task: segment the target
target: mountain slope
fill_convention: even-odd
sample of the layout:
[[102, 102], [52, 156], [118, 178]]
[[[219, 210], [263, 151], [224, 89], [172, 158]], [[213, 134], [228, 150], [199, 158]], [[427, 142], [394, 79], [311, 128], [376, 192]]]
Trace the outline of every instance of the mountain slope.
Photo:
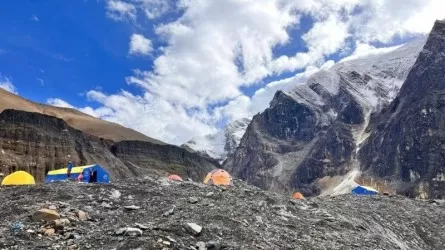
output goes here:
[[18, 170], [24, 170], [32, 174], [38, 183], [43, 181], [47, 171], [66, 167], [68, 161], [73, 161], [74, 165], [100, 164], [110, 172], [112, 181], [119, 179], [137, 176], [144, 176], [151, 173], [156, 173], [164, 175], [171, 173], [179, 174], [184, 178], [191, 178], [197, 181], [203, 179], [207, 173], [218, 166], [198, 155], [173, 145], [161, 145], [143, 141], [121, 141], [116, 143], [110, 140], [105, 140], [70, 127], [64, 120], [51, 116], [36, 113], [7, 109], [0, 113], [0, 172], [5, 175]]
[[398, 189], [408, 195], [416, 196], [420, 195], [424, 196], [443, 197], [445, 193], [445, 103], [445, 21], [437, 21], [424, 47], [406, 80], [397, 97], [386, 110], [374, 118], [368, 129], [371, 135], [360, 151], [360, 159], [364, 169], [373, 175], [384, 178], [390, 181], [399, 181]]
[[367, 135], [365, 130], [372, 114], [377, 113], [394, 99], [426, 41], [424, 37], [387, 53], [339, 63], [328, 70], [323, 70], [310, 77], [306, 84], [297, 85], [289, 94], [278, 90], [271, 102], [269, 108], [253, 118], [238, 148], [225, 164], [225, 168], [237, 176], [257, 186], [270, 190], [283, 193], [290, 193], [296, 189], [307, 195], [320, 194], [322, 187], [317, 181], [326, 176], [342, 176], [360, 165], [356, 161], [356, 152]]
[[230, 123], [223, 129], [214, 134], [207, 135], [202, 137], [197, 137], [182, 145], [182, 147], [188, 148], [204, 156], [223, 161], [227, 158], [227, 156], [233, 153], [240, 142], [242, 137], [246, 131], [247, 127], [251, 120], [250, 118], [244, 118]]
[[163, 145], [164, 143], [158, 140], [148, 137], [141, 133], [114, 123], [108, 122], [88, 115], [74, 109], [54, 107], [52, 106], [40, 104], [30, 101], [6, 91], [0, 88], [0, 112], [6, 109], [13, 109], [44, 114], [60, 118], [67, 122], [72, 127], [94, 136], [101, 138], [108, 139], [116, 142], [124, 140], [134, 140], [145, 141]]

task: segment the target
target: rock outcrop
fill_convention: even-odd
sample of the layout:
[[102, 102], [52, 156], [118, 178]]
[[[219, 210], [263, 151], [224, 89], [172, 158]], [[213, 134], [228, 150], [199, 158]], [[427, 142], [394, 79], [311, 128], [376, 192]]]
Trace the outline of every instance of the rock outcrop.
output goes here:
[[426, 41], [422, 38], [388, 53], [342, 62], [327, 70], [323, 70], [310, 77], [306, 84], [296, 86], [294, 90], [287, 93], [280, 91], [276, 93], [268, 109], [254, 117], [234, 154], [225, 162], [225, 168], [233, 174], [255, 185], [265, 189], [288, 194], [297, 189], [306, 196], [320, 194], [321, 190], [318, 180], [326, 176], [340, 176], [359, 166], [356, 157], [356, 153], [367, 134], [365, 130], [372, 114], [378, 113], [394, 99]]
[[110, 140], [105, 140], [82, 132], [71, 127], [63, 120], [52, 116], [15, 110], [4, 110], [0, 115], [0, 171], [5, 175], [18, 170], [25, 170], [33, 175], [37, 181], [43, 181], [47, 171], [65, 167], [70, 159], [76, 165], [100, 164], [109, 171], [112, 179], [117, 179], [148, 174], [161, 171], [163, 173], [174, 172], [181, 175], [185, 178], [191, 178], [195, 180], [201, 180], [206, 173], [217, 166], [196, 154], [191, 153], [179, 147], [168, 145], [161, 145], [148, 142], [134, 141], [123, 141], [116, 143]]
[[420, 54], [399, 94], [389, 107], [380, 114], [375, 116], [368, 129], [370, 136], [360, 151], [360, 158], [363, 168], [370, 174], [397, 183], [398, 190], [406, 195], [426, 197], [445, 197], [445, 191], [445, 74], [445, 21], [438, 21], [431, 32], [424, 48]]
[[[410, 199], [400, 196], [382, 196], [370, 197], [348, 195], [335, 197], [311, 198], [304, 200], [292, 200], [287, 197], [264, 191], [235, 180], [235, 186], [227, 189], [190, 182], [179, 183], [150, 177], [143, 179], [131, 179], [118, 181], [108, 185], [67, 183], [55, 183], [25, 187], [9, 187], [0, 191], [0, 217], [0, 249], [203, 249], [207, 250], [230, 249], [362, 249], [366, 250], [383, 249], [394, 249], [431, 250], [442, 249], [445, 243], [445, 204], [438, 201], [428, 202]], [[34, 221], [29, 217], [36, 211], [53, 206], [62, 218], [52, 222]], [[88, 214], [88, 220], [81, 220], [77, 211], [83, 211]], [[190, 196], [198, 197], [199, 202], [192, 204], [188, 201]], [[127, 210], [125, 206], [138, 206], [138, 210]]]

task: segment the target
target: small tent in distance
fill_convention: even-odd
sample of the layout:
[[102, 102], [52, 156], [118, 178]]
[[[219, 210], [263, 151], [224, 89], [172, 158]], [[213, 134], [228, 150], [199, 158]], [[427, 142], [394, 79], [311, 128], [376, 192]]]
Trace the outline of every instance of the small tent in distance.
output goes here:
[[4, 178], [1, 184], [2, 185], [31, 185], [35, 184], [35, 180], [33, 176], [30, 174], [24, 171], [17, 171], [13, 173], [12, 173]]
[[168, 178], [168, 180], [173, 181], [179, 181], [179, 182], [184, 180], [179, 176], [177, 175], [172, 174], [174, 175], [169, 175]]
[[304, 200], [305, 199], [301, 192], [295, 192], [292, 197], [294, 199]]
[[377, 195], [378, 193], [378, 191], [372, 188], [365, 186], [358, 186], [352, 190], [352, 194], [361, 195]]
[[[109, 175], [107, 171], [99, 165], [95, 164], [97, 165], [93, 165], [73, 167], [71, 171], [71, 179], [77, 179], [82, 172], [83, 174], [82, 182], [89, 182], [108, 183], [110, 182]], [[66, 180], [68, 179], [67, 172], [67, 167], [62, 169], [54, 170], [48, 172], [45, 182], [47, 183]], [[95, 173], [94, 177], [90, 176], [93, 172]]]
[[216, 185], [223, 185], [227, 186], [229, 185], [233, 185], [233, 183], [231, 175], [226, 171], [222, 169], [214, 169], [207, 175], [204, 181], [205, 184]]

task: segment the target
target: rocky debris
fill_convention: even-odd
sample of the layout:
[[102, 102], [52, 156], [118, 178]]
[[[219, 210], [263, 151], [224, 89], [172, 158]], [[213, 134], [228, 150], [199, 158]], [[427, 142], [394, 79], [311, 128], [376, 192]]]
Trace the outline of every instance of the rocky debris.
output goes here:
[[142, 236], [142, 230], [138, 228], [134, 228], [128, 227], [130, 228], [126, 228], [124, 235], [133, 236]]
[[56, 220], [60, 218], [60, 216], [55, 210], [47, 209], [40, 209], [32, 214], [32, 219], [35, 221], [51, 221]]
[[173, 207], [162, 214], [164, 215], [162, 216], [167, 217], [174, 214], [175, 208], [176, 207]]
[[123, 207], [127, 210], [139, 210], [141, 207], [133, 205], [129, 205], [131, 206], [125, 206]]
[[114, 234], [116, 235], [131, 236], [142, 236], [142, 230], [138, 228], [126, 227], [122, 228], [120, 228], [116, 230]]
[[198, 201], [198, 198], [194, 197], [190, 197], [189, 199], [189, 203], [193, 204], [198, 203], [199, 199]]
[[77, 210], [79, 211], [76, 211], [76, 214], [80, 221], [87, 221], [89, 218], [88, 214], [85, 212], [81, 210]]
[[136, 227], [142, 230], [147, 230], [150, 228], [147, 226], [139, 223], [135, 223], [135, 227]]
[[[198, 249], [214, 250], [223, 249], [231, 250], [244, 249], [362, 249], [366, 250], [383, 249], [432, 249], [441, 249], [445, 242], [445, 203], [414, 200], [399, 196], [380, 196], [370, 197], [347, 195], [334, 197], [312, 198], [297, 202], [275, 193], [266, 192], [236, 180], [235, 185], [222, 192], [215, 186], [208, 186], [190, 182], [185, 182], [178, 185], [162, 186], [153, 178], [131, 179], [104, 185], [95, 185], [71, 183], [56, 183], [23, 187], [13, 187], [2, 189], [0, 197], [3, 201], [0, 205], [0, 249], [138, 249], [169, 250]], [[28, 215], [48, 204], [57, 205], [60, 218], [53, 221], [31, 221]], [[112, 210], [100, 205], [108, 200], [112, 189], [121, 192], [120, 198], [112, 201]], [[85, 211], [92, 218], [83, 222], [76, 217], [77, 210]], [[140, 209], [129, 212], [123, 208], [129, 204], [135, 204], [135, 200]], [[200, 234], [191, 233], [189, 223], [201, 227]], [[162, 216], [167, 209], [175, 207], [174, 213], [166, 217]], [[193, 196], [199, 198], [199, 203], [190, 204], [188, 198]], [[20, 229], [15, 232], [11, 229], [14, 223], [21, 223]], [[205, 196], [211, 191], [215, 195]]]
[[201, 241], [196, 243], [196, 248], [197, 246], [198, 250], [207, 250], [206, 245], [206, 243]]
[[192, 235], [196, 236], [200, 234], [202, 230], [202, 227], [198, 225], [195, 223], [186, 223], [186, 230], [192, 234]]
[[220, 250], [221, 248], [221, 244], [218, 242], [214, 241], [210, 241], [206, 243], [206, 248], [210, 250]]

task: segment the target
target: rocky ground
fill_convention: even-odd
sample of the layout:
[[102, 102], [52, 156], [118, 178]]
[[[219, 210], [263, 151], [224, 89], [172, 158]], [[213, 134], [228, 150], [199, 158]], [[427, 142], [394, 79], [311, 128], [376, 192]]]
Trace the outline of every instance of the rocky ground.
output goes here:
[[312, 198], [302, 201], [263, 191], [240, 182], [235, 182], [235, 187], [223, 188], [191, 182], [170, 182], [163, 178], [147, 178], [143, 179], [130, 179], [106, 185], [94, 184], [78, 184], [73, 182], [57, 183], [24, 187], [7, 187], [0, 189], [0, 219], [0, 249], [207, 249], [412, 249], [443, 249], [445, 242], [445, 204], [438, 201], [418, 201], [396, 196], [382, 196], [368, 197], [348, 195], [334, 197]]

